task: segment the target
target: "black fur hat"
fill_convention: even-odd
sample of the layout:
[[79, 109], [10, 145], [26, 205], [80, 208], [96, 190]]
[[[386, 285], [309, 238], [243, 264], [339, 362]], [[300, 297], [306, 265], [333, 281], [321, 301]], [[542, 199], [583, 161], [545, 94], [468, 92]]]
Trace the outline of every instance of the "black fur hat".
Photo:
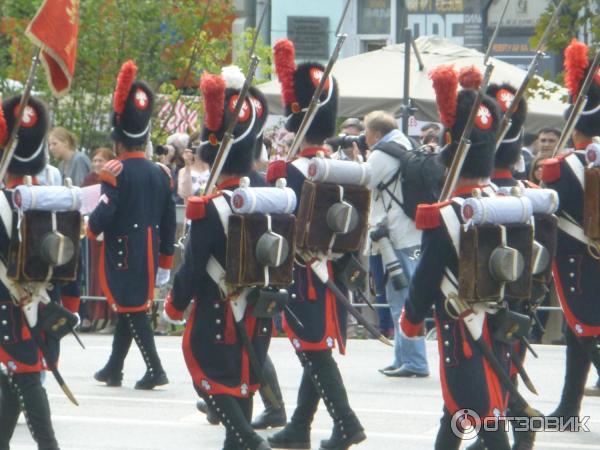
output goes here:
[[254, 159], [259, 159], [262, 150], [264, 131], [269, 112], [267, 100], [261, 91], [257, 87], [251, 86], [249, 92], [250, 100], [252, 101], [257, 112], [257, 119], [255, 125], [255, 130], [256, 138], [254, 152]]
[[[516, 110], [511, 117], [511, 125], [502, 142], [496, 152], [495, 161], [495, 167], [500, 168], [509, 168], [518, 162], [520, 157], [524, 133], [523, 127], [527, 114], [527, 101], [523, 96], [520, 100]], [[487, 90], [487, 94], [496, 100], [502, 114], [505, 114], [508, 109], [511, 105], [517, 90], [507, 82], [502, 84], [490, 84]]]
[[[295, 51], [294, 44], [289, 39], [282, 39], [274, 45], [274, 61], [277, 74], [282, 86], [282, 98], [287, 116], [286, 129], [292, 132], [297, 132], [303, 119], [304, 115], [324, 72], [324, 66], [315, 62], [308, 62], [295, 66]], [[338, 100], [338, 89], [337, 82], [334, 77], [330, 76], [320, 97], [320, 103], [314, 118], [306, 133], [307, 141], [319, 143], [335, 134]]]
[[[452, 66], [438, 66], [430, 74], [435, 92], [441, 121], [445, 127], [444, 136], [446, 145], [441, 152], [441, 160], [446, 167], [450, 167], [464, 129], [477, 95], [476, 91], [471, 89], [463, 89], [457, 95], [458, 87], [458, 75]], [[494, 100], [486, 95], [482, 101], [471, 133], [469, 137], [471, 144], [461, 171], [461, 176], [469, 178], [482, 178], [491, 176], [494, 166], [495, 139], [499, 126], [499, 114], [498, 107]]]
[[[49, 122], [46, 104], [31, 96], [25, 109], [17, 137], [16, 149], [8, 167], [8, 172], [16, 176], [37, 175], [46, 165], [46, 155], [45, 148]], [[21, 99], [20, 95], [6, 99], [2, 103], [3, 117], [0, 117], [0, 130], [0, 148], [4, 149], [9, 136], [17, 122], [17, 116]], [[5, 123], [3, 127], [1, 121]]]
[[[234, 112], [239, 93], [244, 82], [244, 76], [237, 67], [231, 66], [223, 69], [222, 75], [203, 74], [200, 86], [204, 98], [205, 110], [203, 127], [201, 137], [202, 141], [199, 149], [201, 159], [212, 166], [231, 117]], [[254, 160], [254, 151], [258, 134], [262, 129], [267, 111], [262, 107], [262, 102], [256, 102], [257, 96], [246, 98], [233, 133], [235, 139], [222, 169], [224, 173], [244, 175], [250, 171]], [[257, 90], [250, 91], [255, 94]]]
[[[565, 83], [570, 95], [570, 103], [575, 102], [585, 78], [589, 70], [590, 63], [588, 53], [588, 46], [574, 39], [565, 50], [564, 55]], [[587, 94], [588, 99], [584, 109], [580, 117], [575, 126], [575, 129], [588, 136], [592, 137], [600, 135], [600, 74], [596, 74]], [[565, 118], [567, 118], [571, 112], [573, 105], [570, 105], [565, 112]]]
[[154, 95], [151, 89], [145, 82], [135, 80], [137, 68], [134, 62], [130, 60], [123, 64], [119, 74], [113, 100], [113, 110], [111, 120], [113, 128], [111, 136], [114, 141], [119, 142], [129, 148], [145, 145], [150, 134], [150, 124], [154, 103]]

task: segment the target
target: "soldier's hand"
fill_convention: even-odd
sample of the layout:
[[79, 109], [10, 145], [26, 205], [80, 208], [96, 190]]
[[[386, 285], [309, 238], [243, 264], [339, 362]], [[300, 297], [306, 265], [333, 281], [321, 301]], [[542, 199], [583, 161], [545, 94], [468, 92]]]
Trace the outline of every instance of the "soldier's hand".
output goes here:
[[164, 322], [177, 326], [182, 326], [186, 324], [186, 320], [184, 319], [180, 320], [176, 320], [169, 317], [165, 309], [162, 310], [161, 317]]

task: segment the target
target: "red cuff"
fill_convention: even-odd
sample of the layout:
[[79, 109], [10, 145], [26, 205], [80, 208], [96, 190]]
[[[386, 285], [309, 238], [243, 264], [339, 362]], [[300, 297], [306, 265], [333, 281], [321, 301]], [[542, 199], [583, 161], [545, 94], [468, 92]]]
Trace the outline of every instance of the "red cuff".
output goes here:
[[179, 320], [179, 321], [183, 320], [184, 312], [185, 311], [180, 311], [175, 308], [172, 303], [172, 292], [169, 292], [169, 293], [165, 302], [165, 307], [164, 305], [165, 312], [170, 319], [175, 320]]
[[405, 336], [411, 338], [419, 336], [422, 330], [423, 322], [417, 323], [418, 324], [413, 323], [408, 319], [406, 314], [406, 310], [403, 310], [399, 322], [401, 329]]
[[173, 265], [173, 263], [174, 255], [165, 255], [161, 254], [160, 256], [159, 254], [159, 267], [165, 269], [171, 269]]
[[74, 313], [78, 313], [80, 305], [80, 297], [76, 296], [61, 296], [61, 301], [63, 306], [71, 312]]

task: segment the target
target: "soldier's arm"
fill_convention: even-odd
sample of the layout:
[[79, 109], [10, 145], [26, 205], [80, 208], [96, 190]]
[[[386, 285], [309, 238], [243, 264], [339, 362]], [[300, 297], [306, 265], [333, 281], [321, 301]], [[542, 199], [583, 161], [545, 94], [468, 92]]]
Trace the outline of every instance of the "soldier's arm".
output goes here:
[[454, 251], [443, 227], [423, 231], [422, 254], [419, 263], [411, 280], [408, 297], [400, 321], [401, 328], [404, 334], [410, 338], [420, 334], [423, 322], [430, 311], [432, 306], [440, 296], [440, 286], [449, 255]]
[[89, 238], [94, 239], [100, 234], [105, 231], [114, 220], [117, 209], [119, 199], [118, 190], [118, 180], [123, 168], [122, 163], [116, 159], [108, 162], [100, 172], [101, 186], [101, 196], [100, 201], [90, 216], [87, 229], [87, 234]]
[[[165, 305], [165, 311], [169, 318], [175, 320], [182, 320], [184, 311], [195, 296], [202, 295], [200, 283], [207, 278], [206, 267], [210, 256], [214, 253], [215, 237], [219, 235], [220, 220], [212, 204], [199, 204], [201, 197], [191, 197], [185, 215], [192, 220], [189, 239], [186, 245], [184, 262], [180, 267], [174, 278], [173, 287], [167, 298]], [[202, 210], [199, 213], [196, 207]]]

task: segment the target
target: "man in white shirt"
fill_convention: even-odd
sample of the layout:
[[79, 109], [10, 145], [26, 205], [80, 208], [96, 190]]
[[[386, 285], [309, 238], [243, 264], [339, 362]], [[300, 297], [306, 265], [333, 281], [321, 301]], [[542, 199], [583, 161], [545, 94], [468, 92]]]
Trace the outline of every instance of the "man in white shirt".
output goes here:
[[[389, 240], [380, 239], [372, 243], [372, 253], [383, 253], [381, 246], [389, 242], [392, 246], [397, 260], [401, 265], [406, 279], [402, 288], [398, 289], [389, 273], [386, 288], [386, 294], [394, 325], [395, 358], [392, 364], [380, 370], [384, 375], [398, 377], [426, 377], [429, 373], [424, 338], [415, 340], [404, 338], [400, 332], [398, 321], [408, 294], [408, 284], [417, 265], [420, 252], [421, 232], [416, 229], [414, 221], [406, 215], [400, 203], [403, 201], [400, 168], [400, 160], [378, 149], [378, 145], [385, 143], [395, 143], [407, 149], [413, 149], [410, 141], [397, 127], [396, 119], [389, 113], [382, 111], [373, 111], [364, 118], [366, 141], [372, 151], [367, 161], [371, 168], [371, 179], [369, 187], [372, 191], [370, 226], [372, 234], [383, 226], [389, 230]], [[384, 266], [390, 262], [383, 260]]]

